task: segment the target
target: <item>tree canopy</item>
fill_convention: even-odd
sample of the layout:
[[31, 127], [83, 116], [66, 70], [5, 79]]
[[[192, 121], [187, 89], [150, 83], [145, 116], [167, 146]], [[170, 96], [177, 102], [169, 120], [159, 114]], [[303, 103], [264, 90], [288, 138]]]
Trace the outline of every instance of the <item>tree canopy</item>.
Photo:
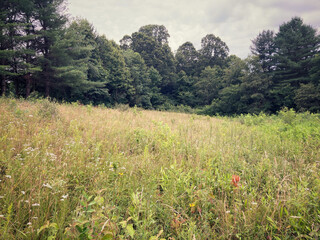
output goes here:
[[320, 59], [319, 54], [320, 38], [315, 28], [304, 23], [301, 18], [295, 17], [279, 26], [279, 31], [264, 30], [253, 39], [251, 49], [252, 55], [244, 60], [229, 54], [229, 47], [222, 39], [213, 33], [209, 33], [200, 40], [201, 48], [197, 50], [192, 42], [187, 41], [180, 46], [174, 54], [169, 45], [171, 36], [164, 25], [151, 24], [142, 26], [135, 32], [124, 35], [119, 44], [96, 32], [95, 27], [85, 19], [77, 18], [70, 21], [64, 11], [66, 4], [65, 0], [26, 0], [22, 1], [4, 0], [0, 11], [0, 64], [1, 94], [28, 97], [33, 94], [65, 101], [79, 101], [83, 103], [102, 104], [110, 107], [120, 103], [151, 109], [169, 109], [181, 107], [198, 108], [200, 113], [211, 114], [231, 114], [267, 112], [274, 113], [284, 107], [293, 108], [299, 111], [320, 112], [320, 93]]

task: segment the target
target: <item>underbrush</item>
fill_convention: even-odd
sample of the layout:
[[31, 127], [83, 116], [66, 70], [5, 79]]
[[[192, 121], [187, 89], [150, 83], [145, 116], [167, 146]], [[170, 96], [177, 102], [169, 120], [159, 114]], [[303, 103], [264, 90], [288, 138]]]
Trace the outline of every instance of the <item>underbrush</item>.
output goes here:
[[44, 100], [30, 102], [22, 100], [0, 98], [0, 239], [184, 239], [318, 239], [320, 235], [320, 115], [296, 112], [285, 109], [276, 116], [257, 115], [247, 115], [234, 118], [216, 118], [178, 113], [147, 111], [136, 108], [128, 109], [122, 106], [112, 109], [104, 107], [82, 106], [78, 104], [58, 104]]

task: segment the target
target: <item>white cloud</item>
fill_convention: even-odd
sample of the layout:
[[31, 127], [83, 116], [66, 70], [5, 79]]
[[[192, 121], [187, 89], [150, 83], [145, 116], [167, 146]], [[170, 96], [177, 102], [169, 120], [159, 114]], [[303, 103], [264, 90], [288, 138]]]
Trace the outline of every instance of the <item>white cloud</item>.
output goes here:
[[219, 37], [226, 42], [230, 49], [230, 54], [235, 54], [240, 57], [246, 57], [250, 52], [249, 48], [252, 40], [263, 30], [277, 30], [279, 25], [289, 20], [294, 16], [298, 16], [303, 18], [305, 23], [309, 24], [318, 29], [320, 26], [320, 0], [241, 0], [200, 0], [196, 1], [192, 0], [164, 0], [160, 1], [146, 0], [69, 0], [69, 11], [72, 16], [79, 16], [88, 19], [95, 27], [100, 34], [105, 34], [107, 38], [112, 39], [118, 42], [124, 35], [132, 33], [136, 31], [142, 26], [149, 24], [155, 24], [164, 25], [168, 30], [170, 35], [169, 44], [174, 51], [182, 44], [187, 41], [191, 41], [198, 49], [200, 48], [201, 38], [208, 34], [212, 33]]

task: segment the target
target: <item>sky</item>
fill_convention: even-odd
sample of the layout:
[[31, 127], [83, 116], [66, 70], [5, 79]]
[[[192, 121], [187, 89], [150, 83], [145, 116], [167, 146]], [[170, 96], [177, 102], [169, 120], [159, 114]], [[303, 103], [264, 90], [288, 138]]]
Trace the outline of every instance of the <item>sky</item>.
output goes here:
[[188, 41], [193, 43], [197, 50], [201, 48], [201, 39], [208, 34], [213, 34], [221, 38], [228, 46], [230, 50], [230, 54], [234, 54], [242, 58], [246, 58], [250, 53], [251, 41], [256, 38], [258, 34], [264, 30], [273, 30], [277, 32], [280, 25], [291, 20], [291, 18], [297, 16], [302, 18], [305, 24], [310, 25], [315, 28], [320, 32], [320, 0], [156, 0], [68, 0], [68, 12], [71, 17], [79, 17], [87, 19], [95, 28], [100, 35], [104, 34], [109, 39], [118, 42], [125, 35], [130, 35], [134, 32], [138, 31], [141, 26], [151, 24], [164, 25], [167, 29], [170, 35], [169, 44], [173, 52], [177, 50], [179, 46]]

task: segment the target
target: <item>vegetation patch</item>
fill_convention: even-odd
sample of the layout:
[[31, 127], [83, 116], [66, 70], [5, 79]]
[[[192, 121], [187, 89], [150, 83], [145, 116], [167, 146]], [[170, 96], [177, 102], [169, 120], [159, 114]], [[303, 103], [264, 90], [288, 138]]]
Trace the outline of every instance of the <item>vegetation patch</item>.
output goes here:
[[320, 237], [320, 149], [320, 115], [305, 113], [297, 113], [286, 108], [277, 115], [244, 115], [232, 118], [222, 117], [216, 118], [178, 113], [147, 111], [133, 108], [125, 110], [91, 106], [87, 107], [76, 104], [59, 104], [46, 101], [26, 101], [0, 98], [0, 233], [2, 239], [288, 239], [316, 239]]

